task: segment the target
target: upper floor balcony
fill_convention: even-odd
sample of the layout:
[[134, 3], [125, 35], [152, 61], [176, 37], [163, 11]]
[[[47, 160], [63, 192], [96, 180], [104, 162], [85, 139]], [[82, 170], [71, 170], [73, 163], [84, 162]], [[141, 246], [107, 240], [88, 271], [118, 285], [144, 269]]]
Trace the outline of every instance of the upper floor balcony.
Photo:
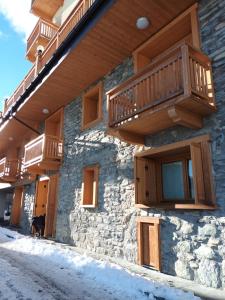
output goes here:
[[109, 110], [109, 128], [112, 129], [112, 134], [118, 135], [124, 139], [136, 136], [137, 140], [142, 141], [146, 135], [155, 133], [175, 125], [176, 124], [196, 129], [202, 127], [202, 121], [203, 117], [215, 111], [214, 92], [210, 59], [201, 52], [195, 49], [185, 42], [183, 42], [166, 51], [153, 60], [146, 68], [135, 75], [125, 82], [108, 92]]
[[36, 57], [37, 53], [37, 47], [42, 45], [43, 49], [44, 49], [52, 38], [53, 38], [56, 33], [58, 29], [58, 27], [41, 19], [39, 19], [34, 29], [29, 37], [27, 41], [27, 48], [26, 55], [28, 59], [32, 62], [35, 62]]
[[59, 137], [43, 134], [42, 135], [31, 141], [27, 144], [25, 146], [24, 164], [24, 168], [29, 172], [38, 174], [43, 172], [43, 170], [57, 170], [60, 166], [63, 155], [63, 142]]
[[[34, 65], [15, 91], [12, 96], [5, 100], [4, 110], [3, 111], [3, 115], [13, 106], [25, 91], [29, 88], [30, 84], [34, 81], [38, 74], [50, 60], [55, 52], [58, 48], [75, 26], [79, 23], [81, 19], [85, 14], [88, 9], [92, 6], [95, 0], [80, 0], [75, 7], [67, 19], [58, 30], [54, 35], [50, 29], [47, 30], [51, 31], [52, 38], [50, 39], [39, 60]], [[39, 2], [44, 5], [46, 3], [55, 2], [51, 1], [34, 0], [33, 3], [35, 5]], [[31, 46], [33, 38], [35, 41], [35, 35], [39, 35], [35, 33], [34, 36], [29, 38]]]
[[49, 1], [43, 0], [32, 0], [31, 7], [31, 12], [36, 15], [48, 21], [51, 21], [53, 17], [59, 8], [63, 5], [64, 1], [65, 0], [47, 0]]
[[4, 158], [0, 160], [0, 179], [7, 182], [14, 182], [17, 180], [18, 168], [18, 163], [19, 163], [17, 159], [9, 159], [6, 157], [4, 157]]

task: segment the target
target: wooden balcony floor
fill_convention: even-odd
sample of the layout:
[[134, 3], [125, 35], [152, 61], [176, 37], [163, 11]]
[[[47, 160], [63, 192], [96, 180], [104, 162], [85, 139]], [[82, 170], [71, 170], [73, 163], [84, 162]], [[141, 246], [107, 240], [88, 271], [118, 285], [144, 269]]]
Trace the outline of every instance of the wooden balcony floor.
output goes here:
[[156, 133], [168, 128], [172, 127], [176, 125], [180, 125], [195, 129], [202, 128], [202, 120], [203, 116], [206, 116], [217, 110], [215, 108], [215, 107], [209, 104], [205, 101], [194, 96], [188, 97], [181, 96], [170, 100], [163, 103], [159, 104], [157, 102], [146, 110], [139, 114], [122, 122], [111, 128], [113, 130], [120, 130], [139, 135], [144, 136]]

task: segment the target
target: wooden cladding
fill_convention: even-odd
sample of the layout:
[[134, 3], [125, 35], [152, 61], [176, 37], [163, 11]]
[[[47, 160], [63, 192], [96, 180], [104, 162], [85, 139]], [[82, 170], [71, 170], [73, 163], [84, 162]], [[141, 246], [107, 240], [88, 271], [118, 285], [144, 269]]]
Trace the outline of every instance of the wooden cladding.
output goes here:
[[99, 170], [99, 166], [97, 165], [93, 165], [95, 166], [89, 166], [84, 168], [83, 173], [82, 192], [82, 196], [81, 205], [85, 207], [97, 207], [98, 197], [98, 182]]
[[[29, 168], [33, 165], [38, 165], [36, 164], [43, 163], [48, 162], [48, 163], [58, 162], [60, 163], [62, 159], [63, 155], [63, 141], [60, 139], [58, 137], [44, 134], [41, 135], [27, 144], [25, 146], [25, 151], [24, 162], [25, 168]], [[48, 169], [47, 165], [46, 168], [43, 169]], [[49, 163], [49, 169], [50, 169], [50, 165]]]
[[137, 230], [138, 252], [138, 264], [155, 268], [156, 270], [160, 270], [160, 219], [156, 218], [142, 217], [138, 218], [137, 219]]
[[34, 62], [36, 58], [37, 52], [37, 46], [42, 46], [45, 48], [50, 40], [52, 39], [57, 32], [58, 28], [57, 26], [40, 19], [39, 20], [34, 29], [29, 37], [27, 41], [27, 50], [26, 55], [28, 59], [32, 62]]
[[[37, 76], [38, 74], [51, 58], [54, 53], [58, 48], [71, 31], [78, 23], [85, 14], [88, 9], [94, 4], [94, 0], [83, 0], [79, 1], [68, 18], [60, 27], [56, 33], [53, 37], [49, 42], [37, 63], [34, 65], [21, 83], [11, 97], [5, 100], [3, 116], [9, 109], [20, 97], [30, 85]], [[48, 1], [42, 0], [35, 0], [32, 5], [32, 11], [44, 20], [50, 21], [46, 14], [44, 7], [49, 6], [50, 8], [52, 4], [56, 4], [56, 7], [60, 7], [64, 1], [62, 0], [53, 1], [49, 0]], [[42, 9], [41, 13], [37, 7], [39, 4]]]
[[17, 159], [9, 159], [6, 157], [0, 160], [0, 178], [5, 181], [11, 182], [16, 181], [17, 175], [18, 174], [19, 162]]
[[13, 197], [12, 209], [10, 221], [11, 224], [17, 226], [20, 224], [21, 212], [23, 205], [23, 194], [24, 190], [23, 187], [15, 187], [15, 189]]
[[97, 123], [102, 119], [102, 83], [101, 83], [96, 86], [92, 88], [83, 95], [82, 112], [82, 129], [85, 129], [95, 125]]
[[[197, 121], [197, 116], [194, 118], [194, 114], [203, 116], [215, 110], [214, 93], [212, 79], [211, 64], [209, 59], [199, 51], [195, 49], [185, 42], [182, 43], [166, 51], [144, 69], [119, 86], [115, 88], [108, 93], [109, 107], [109, 126], [112, 128], [118, 128], [135, 132], [135, 128], [140, 133], [147, 134], [144, 124], [140, 123], [139, 119], [148, 114], [148, 121], [155, 118], [151, 114], [158, 113], [158, 128], [154, 121], [149, 131], [156, 132], [160, 130], [164, 127], [166, 128], [171, 126], [175, 123], [193, 128], [197, 128], [201, 127], [201, 120]], [[169, 110], [164, 115], [160, 114], [159, 109], [164, 110]], [[193, 117], [188, 118], [186, 114], [193, 115]], [[169, 116], [170, 121], [166, 122]], [[179, 104], [179, 109], [175, 106]], [[170, 106], [174, 111], [170, 110]]]
[[[136, 205], [139, 207], [153, 207], [185, 209], [215, 209], [215, 201], [212, 171], [212, 164], [210, 142], [208, 135], [196, 138], [168, 145], [138, 153], [135, 158], [135, 193]], [[171, 174], [169, 183], [170, 183], [169, 189], [172, 190], [172, 196], [178, 187], [178, 195], [180, 195], [181, 184], [183, 189], [183, 197], [176, 196], [175, 193], [174, 199], [167, 198], [165, 194], [165, 178], [163, 178], [163, 167], [165, 163], [171, 162], [180, 163], [181, 167], [181, 174], [174, 169], [172, 169], [173, 173]], [[188, 166], [188, 162], [190, 162], [189, 168]], [[178, 183], [180, 186], [176, 187]]]
[[46, 217], [45, 232], [45, 236], [55, 236], [56, 217], [57, 201], [58, 187], [58, 183], [59, 177], [57, 173], [56, 175], [52, 175], [50, 178], [48, 188], [48, 198], [46, 210]]

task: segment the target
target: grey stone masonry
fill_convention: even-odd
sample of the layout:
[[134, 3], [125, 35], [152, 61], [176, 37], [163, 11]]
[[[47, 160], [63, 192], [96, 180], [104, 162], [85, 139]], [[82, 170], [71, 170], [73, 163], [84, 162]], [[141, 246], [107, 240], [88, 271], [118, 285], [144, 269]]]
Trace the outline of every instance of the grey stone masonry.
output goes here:
[[[132, 75], [133, 71], [133, 65], [131, 60], [127, 59], [124, 63], [103, 79], [104, 92], [103, 107], [103, 121], [88, 130], [81, 131], [81, 97], [79, 97], [65, 108], [64, 123], [64, 161], [60, 173], [60, 180], [56, 235], [59, 241], [74, 244], [79, 247], [90, 250], [97, 253], [117, 257], [123, 257], [131, 261], [136, 261], [136, 255], [137, 251], [136, 246], [136, 211], [134, 205], [133, 162], [133, 154], [140, 147], [136, 146], [131, 146], [106, 134], [108, 116], [106, 111], [107, 105], [105, 92], [106, 92]], [[99, 163], [100, 167], [98, 198], [98, 208], [84, 208], [80, 207], [81, 198], [82, 174], [83, 167]]]
[[[110, 74], [106, 75], [102, 80], [104, 92], [103, 107], [103, 120], [90, 129], [81, 130], [82, 106], [82, 94], [78, 97], [65, 108], [64, 125], [64, 159], [60, 172], [56, 235], [58, 241], [72, 244], [76, 246], [96, 253], [124, 259], [136, 263], [137, 253], [136, 226], [136, 217], [140, 215], [147, 216], [158, 216], [162, 217], [161, 235], [162, 272], [189, 279], [210, 287], [219, 288], [225, 288], [225, 134], [225, 0], [200, 0], [199, 5], [199, 15], [202, 45], [202, 49], [212, 60], [216, 99], [218, 111], [204, 120], [204, 128], [196, 131], [181, 127], [176, 127], [146, 138], [146, 147], [167, 144], [208, 133], [212, 136], [213, 169], [218, 209], [214, 211], [185, 211], [141, 210], [135, 208], [134, 185], [134, 152], [141, 151], [142, 147], [127, 144], [114, 137], [107, 135], [107, 102], [105, 93], [128, 78], [133, 74], [133, 66], [132, 59], [127, 59]], [[94, 208], [85, 208], [80, 206], [83, 168], [98, 163], [100, 167], [98, 195], [98, 206]], [[34, 198], [34, 185], [30, 185], [25, 191], [24, 212], [21, 225], [24, 230], [30, 226], [31, 215]]]
[[225, 174], [225, 69], [225, 0], [203, 0], [199, 2], [199, 15], [202, 49], [212, 60], [213, 72], [213, 79], [215, 85], [217, 112], [204, 120], [204, 127], [200, 130], [195, 131], [187, 128], [179, 127], [164, 131], [153, 136], [149, 136], [146, 140], [146, 146], [159, 146], [201, 135], [206, 133], [211, 135], [212, 141], [213, 171], [215, 183], [216, 197], [216, 201], [219, 208], [215, 211], [185, 211], [181, 212], [175, 211], [146, 211], [141, 213], [149, 215], [159, 214], [163, 219], [161, 231], [162, 253], [162, 271], [166, 273], [179, 276], [186, 279], [194, 280], [204, 285], [217, 288], [221, 287], [225, 288], [225, 186], [224, 182]]
[[22, 214], [20, 222], [21, 232], [25, 234], [30, 234], [31, 232], [31, 225], [32, 221], [33, 211], [35, 200], [35, 182], [32, 183], [32, 184], [24, 186], [24, 194]]

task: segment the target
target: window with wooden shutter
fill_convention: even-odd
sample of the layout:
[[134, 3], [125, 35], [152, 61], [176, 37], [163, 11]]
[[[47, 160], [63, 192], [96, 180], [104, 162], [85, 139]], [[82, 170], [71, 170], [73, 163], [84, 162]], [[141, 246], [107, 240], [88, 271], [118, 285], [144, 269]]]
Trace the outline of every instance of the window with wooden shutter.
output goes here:
[[137, 230], [138, 252], [138, 263], [141, 265], [149, 266], [154, 268], [160, 270], [160, 218], [141, 217], [137, 219]]
[[180, 142], [152, 149], [136, 154], [135, 161], [135, 169], [136, 207], [155, 207], [173, 209], [215, 209], [215, 201], [213, 184], [210, 139], [208, 135]]
[[84, 168], [83, 171], [82, 193], [81, 207], [82, 206], [84, 207], [88, 207], [92, 208], [97, 207], [98, 197], [98, 182], [99, 170], [99, 166], [97, 165], [93, 165], [95, 166], [89, 166]]
[[153, 160], [145, 158], [142, 158], [136, 157], [135, 164], [135, 175], [136, 197], [136, 204], [146, 206], [150, 205], [148, 204], [157, 202], [157, 194], [156, 173], [156, 162]]

